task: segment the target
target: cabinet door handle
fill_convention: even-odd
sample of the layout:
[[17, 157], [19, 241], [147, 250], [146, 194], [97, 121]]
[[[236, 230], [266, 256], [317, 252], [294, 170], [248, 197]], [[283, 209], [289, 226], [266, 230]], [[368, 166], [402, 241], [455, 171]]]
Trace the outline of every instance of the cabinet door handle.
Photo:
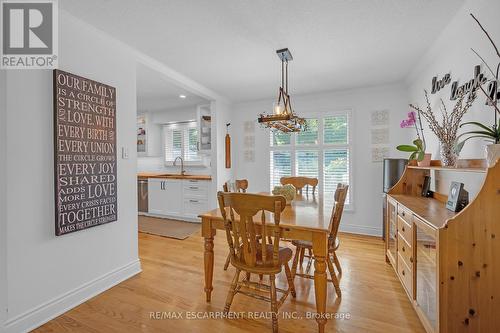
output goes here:
[[199, 188], [194, 186], [190, 186], [189, 189], [199, 189]]
[[405, 252], [405, 247], [403, 245], [402, 249], [402, 252]]
[[402, 214], [403, 218], [405, 216], [405, 212], [403, 210]]
[[410, 257], [410, 262], [413, 263], [413, 257]]
[[403, 225], [402, 230], [402, 232], [405, 232], [405, 229]]
[[196, 200], [188, 200], [192, 203], [197, 203], [200, 201]]
[[405, 275], [405, 271], [403, 269], [401, 272], [403, 276]]

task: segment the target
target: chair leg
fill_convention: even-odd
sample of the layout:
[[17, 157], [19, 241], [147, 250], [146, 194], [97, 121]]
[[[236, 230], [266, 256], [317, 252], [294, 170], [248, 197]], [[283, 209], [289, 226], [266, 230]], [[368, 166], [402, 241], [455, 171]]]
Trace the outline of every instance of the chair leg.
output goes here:
[[292, 265], [292, 276], [294, 277], [296, 273], [299, 259], [299, 257], [301, 249], [300, 247], [297, 247], [296, 250]]
[[336, 256], [336, 252], [333, 252], [333, 255], [334, 263], [339, 273], [339, 275], [342, 274], [342, 270], [337, 254]]
[[302, 268], [305, 254], [305, 248], [301, 248], [299, 262], [301, 268]]
[[312, 254], [311, 249], [308, 248], [308, 254], [309, 256], [308, 261], [305, 272], [307, 273], [305, 274], [308, 274], [311, 268], [312, 263], [313, 259], [313, 258]]
[[275, 277], [274, 275], [270, 275], [270, 289], [271, 307], [272, 323], [273, 333], [278, 333], [278, 320], [277, 313], [278, 315], [277, 301], [277, 297], [275, 281]]
[[224, 271], [225, 271], [227, 270], [230, 263], [230, 255], [229, 253], [226, 259], [226, 261], [224, 265]]
[[294, 299], [296, 297], [296, 293], [294, 284], [294, 280], [292, 274], [289, 267], [287, 263], [283, 266], [285, 266], [285, 273], [287, 278], [290, 291], [291, 294]]
[[341, 297], [341, 292], [339, 284], [339, 282], [335, 273], [333, 265], [330, 258], [328, 256], [326, 262], [327, 260], [328, 269], [330, 273], [331, 279], [334, 286], [335, 290], [336, 293], [339, 298]]
[[224, 313], [228, 313], [234, 297], [239, 278], [240, 273], [240, 269], [236, 269], [236, 271], [233, 279], [228, 293], [224, 310]]

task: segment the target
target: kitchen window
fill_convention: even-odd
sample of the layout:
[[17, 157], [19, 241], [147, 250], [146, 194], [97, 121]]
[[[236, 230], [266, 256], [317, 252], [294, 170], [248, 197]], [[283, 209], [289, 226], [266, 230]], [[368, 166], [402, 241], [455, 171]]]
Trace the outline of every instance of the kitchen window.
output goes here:
[[202, 164], [202, 159], [198, 151], [198, 130], [196, 121], [191, 122], [177, 123], [165, 125], [163, 127], [164, 149], [164, 160], [166, 165], [172, 165], [172, 164], [176, 157], [181, 156], [186, 164], [196, 165], [197, 164]]
[[[338, 182], [351, 185], [351, 168], [352, 144], [349, 133], [351, 128], [350, 119], [350, 112], [331, 113], [326, 112], [307, 117], [307, 131], [289, 134], [271, 131], [270, 136], [270, 186], [271, 190], [280, 183], [280, 178], [286, 176], [297, 176], [316, 177], [320, 181], [317, 190], [325, 198], [332, 198]], [[346, 209], [352, 209], [351, 186], [346, 201]], [[326, 199], [324, 204], [329, 205], [333, 203]]]

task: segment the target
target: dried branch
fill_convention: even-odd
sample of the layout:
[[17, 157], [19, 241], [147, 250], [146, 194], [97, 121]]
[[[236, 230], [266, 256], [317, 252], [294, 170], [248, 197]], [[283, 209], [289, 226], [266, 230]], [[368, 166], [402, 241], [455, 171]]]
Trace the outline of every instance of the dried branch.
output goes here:
[[489, 34], [484, 28], [477, 18], [471, 13], [470, 14], [472, 17], [478, 24], [482, 30], [486, 35], [489, 40], [493, 46], [496, 52], [498, 57], [500, 58], [500, 52], [496, 45], [492, 39]]
[[427, 106], [425, 110], [422, 109], [410, 103], [410, 107], [416, 111], [424, 117], [428, 123], [430, 129], [431, 129], [441, 142], [447, 143], [453, 145], [457, 138], [457, 134], [462, 118], [472, 105], [477, 96], [476, 92], [479, 87], [474, 87], [468, 96], [464, 106], [465, 93], [461, 93], [451, 112], [448, 112], [447, 108], [442, 98], [440, 108], [442, 112], [442, 124], [439, 123], [434, 112], [433, 113], [428, 94], [428, 93], [425, 89], [424, 92]]
[[488, 94], [481, 85], [480, 87], [481, 91], [482, 91], [490, 103], [493, 108], [500, 114], [500, 109], [498, 107], [497, 103], [492, 99], [491, 98]]
[[[480, 56], [478, 52], [476, 52], [472, 47], [471, 50], [475, 53], [477, 57], [479, 57], [483, 64], [487, 67], [491, 74], [495, 77], [497, 77], [498, 73], [498, 67], [497, 70], [497, 75], [495, 75], [495, 73], [493, 71], [482, 57]], [[500, 66], [500, 63], [499, 64]]]

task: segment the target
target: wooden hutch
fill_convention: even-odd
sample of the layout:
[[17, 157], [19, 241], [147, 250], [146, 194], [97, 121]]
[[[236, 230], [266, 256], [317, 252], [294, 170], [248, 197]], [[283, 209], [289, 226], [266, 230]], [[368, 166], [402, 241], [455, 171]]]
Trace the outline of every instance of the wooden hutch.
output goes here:
[[[387, 222], [386, 259], [394, 268], [427, 332], [500, 332], [500, 159], [494, 167], [486, 168], [484, 160], [460, 160], [456, 168], [441, 167], [439, 161], [432, 161], [430, 167], [419, 167], [415, 165], [408, 165], [400, 180], [389, 192], [387, 206]], [[485, 174], [484, 182], [479, 192], [461, 212], [456, 213], [446, 209], [447, 193], [434, 193], [432, 198], [421, 196], [424, 177], [429, 176], [432, 169], [442, 172], [472, 172]]]

